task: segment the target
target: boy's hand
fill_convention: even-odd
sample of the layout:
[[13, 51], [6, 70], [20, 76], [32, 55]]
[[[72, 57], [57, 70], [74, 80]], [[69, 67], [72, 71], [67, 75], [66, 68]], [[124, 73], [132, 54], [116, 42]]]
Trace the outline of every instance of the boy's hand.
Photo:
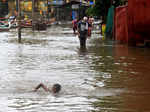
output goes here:
[[80, 34], [81, 33], [77, 32], [77, 35], [80, 36]]

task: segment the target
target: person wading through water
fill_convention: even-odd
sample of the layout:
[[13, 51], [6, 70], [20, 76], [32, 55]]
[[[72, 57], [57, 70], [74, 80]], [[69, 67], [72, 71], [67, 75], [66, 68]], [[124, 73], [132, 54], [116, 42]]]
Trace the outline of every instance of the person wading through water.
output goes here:
[[87, 23], [88, 18], [87, 17], [83, 17], [83, 18], [78, 24], [78, 29], [77, 27], [79, 40], [80, 42], [80, 48], [86, 48], [86, 42], [88, 34], [88, 21]]
[[77, 19], [74, 19], [72, 22], [72, 26], [74, 34], [76, 34], [77, 26], [77, 21], [78, 23]]
[[59, 93], [61, 89], [61, 85], [56, 83], [56, 84], [53, 85], [51, 89], [50, 89], [42, 83], [41, 83], [38, 85], [37, 86], [34, 90], [35, 93], [39, 88], [43, 87], [42, 88], [47, 92], [51, 92], [55, 94], [55, 93]]

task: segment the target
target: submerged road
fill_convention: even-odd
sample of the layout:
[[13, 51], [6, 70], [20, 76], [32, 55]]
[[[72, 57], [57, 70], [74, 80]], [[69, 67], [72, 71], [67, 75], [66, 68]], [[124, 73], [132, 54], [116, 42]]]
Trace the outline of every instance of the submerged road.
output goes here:
[[[29, 30], [23, 30], [22, 38], [22, 44], [17, 44], [17, 35], [16, 31], [6, 32], [0, 33], [0, 50], [1, 48], [0, 58], [0, 112], [149, 112], [150, 110], [149, 103], [150, 105], [150, 88], [149, 84], [150, 76], [150, 53], [148, 48], [138, 48], [128, 47], [124, 45], [119, 45], [109, 40], [101, 41], [99, 34], [93, 34], [91, 38], [87, 42], [87, 50], [80, 50], [78, 38], [72, 34], [72, 29], [67, 27], [53, 26], [44, 32], [32, 32]], [[62, 86], [62, 91], [57, 96], [50, 93], [47, 93], [42, 89], [36, 92], [31, 91], [41, 82], [50, 87], [55, 83], [60, 83]]]

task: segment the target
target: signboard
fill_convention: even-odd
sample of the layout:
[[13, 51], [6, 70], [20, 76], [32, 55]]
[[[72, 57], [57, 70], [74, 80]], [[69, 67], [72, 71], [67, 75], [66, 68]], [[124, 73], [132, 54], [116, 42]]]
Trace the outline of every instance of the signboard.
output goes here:
[[92, 1], [88, 2], [91, 4], [89, 5], [94, 5], [94, 2]]
[[79, 9], [79, 4], [73, 4], [72, 7], [72, 9]]
[[64, 1], [62, 0], [53, 0], [47, 3], [50, 5], [50, 4], [53, 5], [63, 5]]

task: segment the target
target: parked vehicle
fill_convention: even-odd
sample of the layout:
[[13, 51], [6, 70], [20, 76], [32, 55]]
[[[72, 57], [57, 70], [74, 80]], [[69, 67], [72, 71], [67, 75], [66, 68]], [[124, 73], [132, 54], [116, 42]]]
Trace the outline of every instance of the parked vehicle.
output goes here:
[[10, 27], [11, 27], [11, 23], [7, 21], [0, 21], [0, 32], [5, 31], [9, 31]]

